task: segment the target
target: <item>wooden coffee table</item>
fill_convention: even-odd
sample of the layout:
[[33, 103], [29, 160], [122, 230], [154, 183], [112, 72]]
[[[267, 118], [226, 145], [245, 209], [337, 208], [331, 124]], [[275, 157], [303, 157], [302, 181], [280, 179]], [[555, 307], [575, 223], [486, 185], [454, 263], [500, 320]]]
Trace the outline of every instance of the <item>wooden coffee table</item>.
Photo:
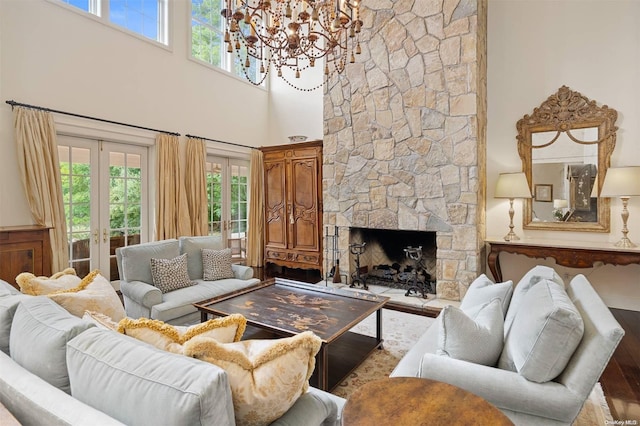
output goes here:
[[[231, 294], [199, 302], [194, 304], [201, 313], [201, 321], [206, 321], [210, 315], [217, 316], [224, 316], [236, 313], [244, 315], [249, 326], [254, 326], [253, 331], [248, 327], [243, 338], [289, 337], [305, 331], [312, 331], [323, 340], [316, 358], [316, 369], [310, 381], [312, 385], [323, 390], [331, 390], [336, 386], [370, 355], [375, 349], [382, 347], [382, 309], [389, 298], [368, 293], [342, 290], [275, 278]], [[376, 311], [376, 337], [367, 336], [348, 331], [354, 326], [366, 318]]]
[[344, 406], [342, 421], [342, 426], [373, 426], [385, 424], [404, 425], [447, 425], [502, 426], [513, 425], [509, 418], [497, 408], [482, 398], [453, 385], [428, 379], [409, 377], [393, 377], [366, 383], [355, 391]]

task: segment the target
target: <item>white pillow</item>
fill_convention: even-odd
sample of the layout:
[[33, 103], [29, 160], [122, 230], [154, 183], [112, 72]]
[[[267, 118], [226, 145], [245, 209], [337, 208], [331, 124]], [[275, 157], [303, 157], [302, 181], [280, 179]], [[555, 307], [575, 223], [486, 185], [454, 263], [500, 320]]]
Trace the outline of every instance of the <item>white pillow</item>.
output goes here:
[[501, 283], [495, 283], [484, 274], [482, 274], [472, 282], [460, 305], [460, 309], [468, 315], [474, 317], [483, 306], [495, 298], [500, 298], [503, 315], [507, 312], [513, 292], [513, 283], [511, 280]]
[[458, 308], [451, 306], [446, 306], [441, 312], [439, 320], [438, 348], [436, 354], [487, 366], [494, 366], [499, 358], [503, 345], [503, 316], [500, 299], [496, 298], [481, 307], [475, 317], [471, 318]]
[[564, 289], [551, 280], [542, 280], [529, 290], [523, 298], [522, 307], [516, 312], [511, 331], [505, 339], [503, 351], [498, 364], [499, 368], [514, 371], [531, 381], [542, 383], [552, 380], [562, 372], [582, 338], [584, 330], [584, 324], [581, 316]]
[[505, 332], [505, 339], [508, 334], [516, 314], [520, 307], [525, 294], [535, 285], [543, 280], [548, 280], [556, 283], [564, 289], [565, 285], [561, 277], [557, 274], [553, 268], [545, 266], [539, 265], [533, 268], [524, 275], [515, 287], [513, 293], [510, 304], [505, 316], [505, 322], [504, 326]]

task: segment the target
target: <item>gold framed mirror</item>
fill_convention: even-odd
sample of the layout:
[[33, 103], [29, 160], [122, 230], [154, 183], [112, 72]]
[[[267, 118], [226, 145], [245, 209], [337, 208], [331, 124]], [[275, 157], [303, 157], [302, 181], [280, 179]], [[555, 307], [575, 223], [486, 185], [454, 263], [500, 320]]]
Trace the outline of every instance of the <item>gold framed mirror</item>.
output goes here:
[[593, 101], [563, 85], [557, 92], [552, 95], [538, 107], [517, 122], [517, 135], [518, 150], [533, 198], [524, 200], [523, 225], [524, 229], [598, 232], [610, 232], [610, 214], [609, 199], [598, 197], [615, 146], [617, 111], [605, 105], [600, 107]]

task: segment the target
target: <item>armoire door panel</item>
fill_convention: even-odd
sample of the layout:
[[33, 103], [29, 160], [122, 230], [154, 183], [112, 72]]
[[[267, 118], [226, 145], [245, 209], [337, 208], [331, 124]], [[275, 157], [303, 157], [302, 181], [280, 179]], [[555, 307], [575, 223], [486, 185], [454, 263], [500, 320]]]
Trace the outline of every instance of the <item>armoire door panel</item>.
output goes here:
[[317, 221], [318, 217], [317, 209], [318, 199], [317, 189], [315, 184], [317, 177], [317, 163], [315, 158], [304, 158], [291, 160], [292, 170], [292, 178], [290, 182], [293, 207], [294, 222], [292, 232], [292, 244], [291, 248], [302, 250], [318, 250], [318, 225]]
[[266, 188], [265, 195], [265, 234], [266, 244], [285, 248], [287, 244], [286, 208], [285, 210], [285, 184], [286, 173], [284, 161], [278, 161], [265, 163], [265, 184]]

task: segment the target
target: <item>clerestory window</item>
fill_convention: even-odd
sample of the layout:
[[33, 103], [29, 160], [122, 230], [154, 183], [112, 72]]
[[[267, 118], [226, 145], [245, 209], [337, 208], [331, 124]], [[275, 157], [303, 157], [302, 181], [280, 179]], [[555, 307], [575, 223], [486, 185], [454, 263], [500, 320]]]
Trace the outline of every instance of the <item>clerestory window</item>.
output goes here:
[[249, 58], [250, 66], [245, 70], [243, 66], [246, 56], [246, 51], [243, 45], [239, 52], [227, 52], [227, 46], [224, 40], [224, 24], [221, 12], [227, 5], [227, 0], [191, 0], [191, 57], [196, 60], [224, 70], [240, 78], [256, 82], [260, 82], [259, 63], [253, 58]]
[[167, 6], [168, 0], [56, 0], [79, 9], [97, 17], [109, 23], [168, 46], [168, 10]]

